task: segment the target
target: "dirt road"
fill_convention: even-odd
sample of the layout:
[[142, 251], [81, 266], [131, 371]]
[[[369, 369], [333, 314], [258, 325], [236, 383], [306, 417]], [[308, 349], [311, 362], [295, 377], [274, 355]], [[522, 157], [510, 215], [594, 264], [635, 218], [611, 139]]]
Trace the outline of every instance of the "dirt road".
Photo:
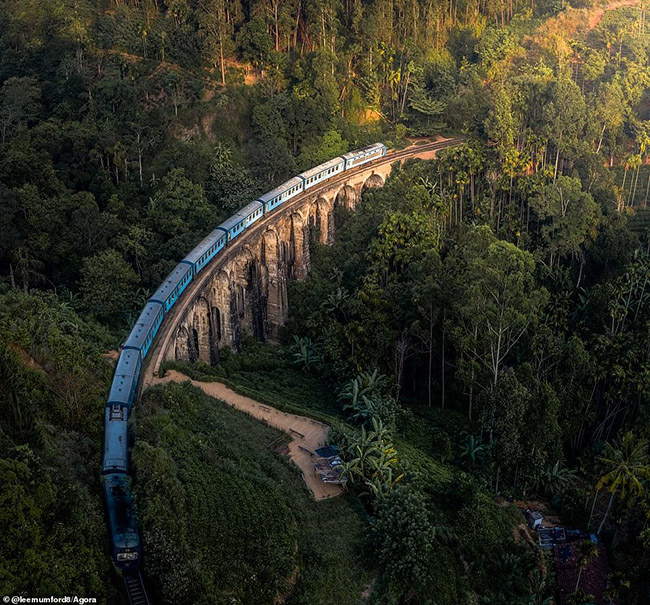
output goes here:
[[238, 394], [219, 382], [202, 382], [193, 380], [178, 371], [171, 370], [162, 378], [154, 377], [150, 384], [161, 384], [171, 382], [189, 382], [194, 386], [199, 388], [208, 395], [216, 398], [290, 435], [292, 439], [289, 445], [289, 455], [291, 459], [301, 470], [305, 481], [316, 501], [338, 496], [343, 492], [341, 486], [323, 483], [319, 477], [314, 473], [313, 460], [309, 452], [313, 452], [317, 448], [325, 445], [329, 429], [327, 425], [306, 417], [280, 411]]

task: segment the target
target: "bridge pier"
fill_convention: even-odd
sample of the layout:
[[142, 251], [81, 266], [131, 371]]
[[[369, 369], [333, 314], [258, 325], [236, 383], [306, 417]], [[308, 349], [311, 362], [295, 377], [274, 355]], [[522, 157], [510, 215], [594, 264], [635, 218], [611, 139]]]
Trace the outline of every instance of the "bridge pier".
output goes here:
[[[287, 279], [305, 279], [310, 269], [310, 243], [332, 244], [335, 237], [334, 212], [340, 206], [353, 211], [367, 188], [383, 186], [394, 165], [402, 160], [387, 157], [386, 161], [352, 172], [301, 194], [273, 213], [263, 217], [217, 257], [212, 266], [205, 269], [207, 277], [190, 286], [171, 329], [170, 337], [164, 340], [161, 359], [217, 363], [220, 349], [227, 346], [239, 351], [243, 334], [247, 333], [262, 341], [276, 341], [288, 315]], [[424, 150], [410, 155], [423, 154]]]

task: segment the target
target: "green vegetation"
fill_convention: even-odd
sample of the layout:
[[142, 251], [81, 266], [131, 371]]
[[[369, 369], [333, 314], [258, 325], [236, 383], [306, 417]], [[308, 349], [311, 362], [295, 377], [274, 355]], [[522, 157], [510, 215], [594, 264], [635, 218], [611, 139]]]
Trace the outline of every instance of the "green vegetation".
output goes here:
[[299, 473], [282, 452], [288, 437], [240, 412], [207, 396], [191, 386], [174, 384], [149, 390], [143, 398], [135, 418], [137, 442], [133, 450], [136, 500], [144, 538], [145, 567], [161, 603], [195, 602], [204, 603], [270, 603], [279, 595], [292, 594], [292, 603], [357, 603], [373, 575], [362, 549], [366, 527], [360, 510], [346, 497], [315, 504]]
[[[396, 169], [383, 189], [367, 191], [355, 216], [338, 208], [335, 246], [311, 246], [311, 277], [289, 286], [290, 316], [279, 347], [247, 346], [241, 357], [224, 351], [219, 366], [182, 368], [195, 377], [220, 380], [263, 402], [331, 422], [352, 490], [349, 499], [312, 506], [294, 470], [267, 445], [279, 436], [183, 387], [160, 388], [148, 396], [137, 428], [138, 506], [145, 533], [148, 570], [162, 599], [173, 603], [196, 597], [270, 603], [281, 592], [300, 602], [355, 602], [373, 574], [358, 553], [364, 513], [370, 517], [369, 548], [378, 572], [370, 600], [377, 603], [544, 603], [555, 589], [546, 562], [512, 532], [521, 519], [506, 498], [547, 497], [565, 521], [602, 535], [614, 574], [609, 590], [622, 603], [642, 603], [649, 591], [649, 354], [650, 35], [644, 3], [600, 12], [592, 2], [473, 3], [408, 1], [8, 0], [0, 5], [0, 394], [0, 517], [3, 521], [0, 586], [6, 593], [86, 592], [112, 603], [117, 597], [99, 501], [101, 417], [111, 368], [98, 352], [119, 344], [146, 300], [178, 259], [233, 210], [296, 172], [339, 153], [378, 140], [399, 148], [407, 137], [463, 132], [468, 144]], [[207, 509], [205, 494], [233, 504]], [[252, 545], [251, 530], [257, 519], [261, 538]], [[572, 600], [587, 598], [579, 585]], [[252, 567], [264, 580], [251, 582]]]
[[7, 595], [66, 594], [73, 586], [80, 594], [95, 595], [101, 602], [120, 602], [105, 524], [99, 476], [104, 398], [111, 366], [101, 357], [98, 346], [107, 339], [105, 333], [95, 325], [84, 322], [68, 307], [49, 294], [5, 292], [0, 295], [0, 526], [3, 530], [0, 545], [0, 592]]

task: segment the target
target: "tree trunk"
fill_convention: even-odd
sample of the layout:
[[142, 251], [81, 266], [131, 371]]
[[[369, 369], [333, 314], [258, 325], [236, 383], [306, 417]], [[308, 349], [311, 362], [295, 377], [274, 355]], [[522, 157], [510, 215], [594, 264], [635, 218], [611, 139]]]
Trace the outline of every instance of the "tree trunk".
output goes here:
[[604, 137], [604, 133], [606, 128], [606, 125], [603, 125], [601, 132], [600, 139], [597, 148], [596, 153], [599, 153], [602, 143]]
[[600, 491], [601, 490], [597, 489], [595, 494], [594, 495], [594, 500], [591, 504], [591, 510], [589, 513], [589, 521], [587, 524], [587, 528], [588, 530], [591, 526], [591, 520], [593, 519], [594, 515], [594, 508], [596, 508], [596, 500], [598, 499], [598, 495]]
[[[560, 151], [559, 146], [559, 142], [556, 151], [556, 155], [554, 173], [554, 178], [553, 180], [554, 184], [557, 179], [558, 168], [559, 162], [559, 155]], [[561, 141], [561, 136], [560, 139]]]
[[221, 75], [222, 85], [226, 85], [225, 74], [225, 60], [223, 50], [223, 39], [224, 38], [220, 37], [220, 59]]
[[602, 520], [596, 533], [599, 536], [609, 515], [613, 501], [617, 492], [616, 488], [612, 493], [607, 507], [606, 512]]

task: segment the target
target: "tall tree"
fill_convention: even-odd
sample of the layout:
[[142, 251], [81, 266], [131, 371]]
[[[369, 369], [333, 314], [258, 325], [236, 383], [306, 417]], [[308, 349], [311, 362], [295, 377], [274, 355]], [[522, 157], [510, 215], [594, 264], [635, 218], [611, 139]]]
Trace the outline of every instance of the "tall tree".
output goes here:
[[600, 534], [609, 516], [614, 499], [618, 496], [621, 501], [630, 504], [644, 493], [642, 480], [650, 480], [650, 466], [648, 460], [648, 445], [646, 439], [637, 439], [631, 431], [625, 433], [618, 445], [607, 444], [605, 451], [600, 460], [606, 470], [598, 482], [597, 489], [607, 488], [611, 494], [606, 511], [596, 532]]

